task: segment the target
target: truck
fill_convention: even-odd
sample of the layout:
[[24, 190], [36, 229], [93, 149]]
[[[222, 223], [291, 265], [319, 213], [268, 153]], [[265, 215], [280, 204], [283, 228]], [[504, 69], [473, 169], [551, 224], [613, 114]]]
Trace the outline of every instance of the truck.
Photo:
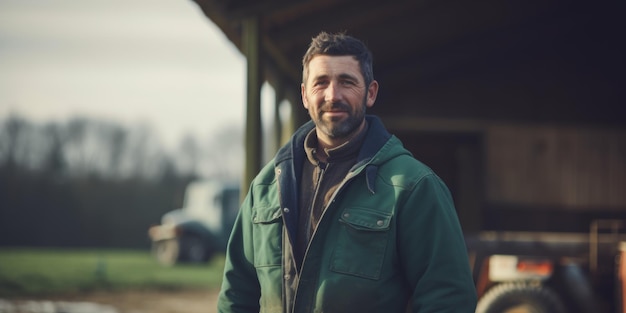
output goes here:
[[479, 298], [476, 313], [516, 312], [551, 313], [626, 313], [625, 295], [626, 289], [626, 220], [592, 220], [588, 233], [522, 232], [499, 231], [495, 232], [483, 232], [475, 236], [467, 236], [466, 240], [470, 258], [470, 262]]
[[240, 189], [239, 184], [212, 180], [199, 180], [190, 183], [186, 188], [182, 207], [168, 212], [162, 216], [160, 224], [149, 227], [148, 233], [152, 246], [152, 253], [160, 264], [171, 266], [180, 263], [206, 263], [217, 253], [225, 251], [227, 242], [240, 205]]

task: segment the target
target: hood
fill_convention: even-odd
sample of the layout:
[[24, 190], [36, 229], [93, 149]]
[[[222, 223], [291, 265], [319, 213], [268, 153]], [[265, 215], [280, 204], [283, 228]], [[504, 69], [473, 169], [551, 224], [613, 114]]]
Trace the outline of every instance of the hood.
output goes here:
[[[399, 139], [387, 131], [382, 122], [377, 116], [371, 115], [366, 115], [366, 119], [369, 125], [364, 143], [360, 150], [354, 170], [366, 165], [365, 169], [368, 182], [368, 186], [371, 192], [375, 192], [373, 182], [378, 170], [378, 166], [393, 158], [402, 155], [412, 155], [409, 151], [404, 148]], [[306, 136], [315, 126], [312, 121], [308, 121], [295, 132], [290, 143], [282, 147], [277, 153], [275, 160], [275, 164], [277, 165], [284, 161], [293, 160], [293, 174], [301, 172], [304, 158], [304, 141]]]

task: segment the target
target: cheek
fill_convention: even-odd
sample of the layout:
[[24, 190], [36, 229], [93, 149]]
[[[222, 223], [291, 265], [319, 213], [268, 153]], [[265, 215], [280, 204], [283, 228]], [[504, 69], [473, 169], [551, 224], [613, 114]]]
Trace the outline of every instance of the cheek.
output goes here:
[[349, 89], [346, 91], [346, 95], [347, 95], [352, 99], [357, 99], [361, 100], [366, 98], [367, 97], [367, 93], [364, 93], [363, 90], [355, 88], [351, 89]]
[[320, 99], [323, 100], [323, 95], [319, 93], [312, 92], [312, 93], [307, 94], [307, 97], [308, 107], [315, 107], [320, 101]]
[[312, 110], [316, 105], [317, 98], [315, 95], [308, 93], [310, 94], [306, 94], [304, 99], [303, 100], [304, 107], [308, 110]]

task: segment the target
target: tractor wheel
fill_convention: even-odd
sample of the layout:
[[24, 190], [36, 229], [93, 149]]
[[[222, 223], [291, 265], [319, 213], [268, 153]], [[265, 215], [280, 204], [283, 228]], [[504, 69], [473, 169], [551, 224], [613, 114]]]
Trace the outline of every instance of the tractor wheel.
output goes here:
[[203, 240], [196, 236], [190, 235], [179, 238], [180, 242], [181, 252], [181, 260], [190, 263], [206, 263], [209, 259], [211, 255], [211, 251], [208, 248]]
[[533, 284], [529, 282], [514, 282], [500, 284], [490, 289], [480, 300], [477, 305], [476, 313], [565, 313], [565, 307], [558, 295], [549, 288], [540, 284]]

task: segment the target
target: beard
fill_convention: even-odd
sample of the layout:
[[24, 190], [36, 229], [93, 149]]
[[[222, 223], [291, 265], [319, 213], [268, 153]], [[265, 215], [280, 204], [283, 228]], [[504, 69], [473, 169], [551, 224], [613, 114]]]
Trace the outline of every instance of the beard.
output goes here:
[[[329, 137], [335, 139], [348, 138], [356, 132], [364, 121], [366, 108], [366, 99], [364, 99], [362, 105], [353, 109], [350, 105], [342, 102], [334, 103], [326, 103], [317, 111], [309, 112], [310, 115], [318, 130], [322, 132]], [[338, 110], [347, 112], [348, 116], [344, 118], [337, 118], [323, 119], [323, 112], [331, 109]]]

